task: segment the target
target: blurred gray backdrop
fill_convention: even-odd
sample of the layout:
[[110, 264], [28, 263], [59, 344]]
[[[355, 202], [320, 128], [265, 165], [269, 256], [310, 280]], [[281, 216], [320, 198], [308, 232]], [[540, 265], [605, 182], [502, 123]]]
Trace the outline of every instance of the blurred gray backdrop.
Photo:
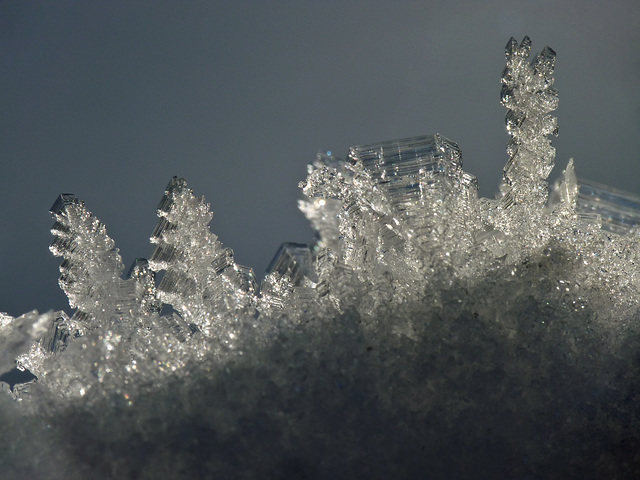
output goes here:
[[16, 316], [30, 310], [70, 309], [57, 284], [59, 260], [49, 253], [51, 219], [47, 211], [60, 192], [76, 193], [107, 227], [127, 264], [152, 252], [148, 239], [156, 222], [155, 208], [171, 175], [185, 176], [195, 193], [211, 201], [214, 218], [211, 227], [225, 245], [235, 249], [237, 262], [253, 267], [260, 278], [281, 241], [308, 242], [313, 234], [296, 205], [298, 186], [318, 149], [330, 149], [342, 156], [350, 145], [438, 132], [457, 142], [463, 150], [464, 169], [478, 177], [482, 196], [494, 196], [505, 160], [504, 108], [499, 105], [499, 80], [504, 62], [503, 49], [510, 36], [531, 36], [536, 53], [548, 44], [557, 51], [556, 85], [560, 92], [556, 174], [574, 156], [578, 175], [640, 193], [640, 2], [636, 1], [392, 1], [235, 1], [5, 1], [0, 2], [0, 283], [0, 310]]

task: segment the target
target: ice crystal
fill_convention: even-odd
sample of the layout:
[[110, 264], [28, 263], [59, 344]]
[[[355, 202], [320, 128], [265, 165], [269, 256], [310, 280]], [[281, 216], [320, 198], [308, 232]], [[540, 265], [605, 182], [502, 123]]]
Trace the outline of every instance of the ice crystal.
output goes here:
[[[159, 221], [150, 238], [155, 248], [149, 259], [137, 258], [124, 279], [122, 259], [105, 228], [73, 194], [62, 194], [54, 204], [51, 252], [62, 258], [60, 284], [75, 311], [0, 317], [1, 365], [11, 389], [1, 405], [2, 420], [13, 439], [0, 439], [2, 477], [73, 478], [251, 478], [267, 473], [278, 478], [634, 478], [640, 474], [640, 418], [639, 307], [640, 197], [577, 178], [572, 159], [551, 190], [546, 183], [556, 156], [548, 136], [557, 133], [557, 91], [553, 88], [554, 52], [548, 46], [530, 60], [531, 40], [508, 42], [500, 99], [507, 109], [508, 159], [497, 199], [478, 198], [476, 178], [463, 170], [461, 148], [439, 133], [352, 147], [344, 159], [323, 151], [309, 168], [299, 206], [318, 234], [310, 244], [285, 243], [278, 249], [259, 290], [251, 270], [236, 263], [233, 255], [208, 228], [213, 216], [205, 199], [196, 197], [181, 177], [171, 179], [157, 208]], [[28, 449], [35, 462], [25, 458], [20, 449]]]
[[[222, 247], [216, 236], [210, 232], [208, 225], [212, 217], [204, 198], [196, 198], [187, 186], [185, 180], [174, 177], [169, 184], [157, 210], [160, 220], [151, 237], [151, 242], [156, 244], [156, 248], [149, 262], [150, 269], [155, 272], [164, 271], [164, 275], [157, 288], [157, 297], [161, 302], [171, 305], [180, 315], [183, 320], [211, 338], [237, 337], [238, 317], [245, 313], [253, 314], [252, 307], [255, 303], [255, 292], [256, 288], [252, 270], [235, 264], [232, 249]], [[224, 340], [228, 344], [235, 343]]]

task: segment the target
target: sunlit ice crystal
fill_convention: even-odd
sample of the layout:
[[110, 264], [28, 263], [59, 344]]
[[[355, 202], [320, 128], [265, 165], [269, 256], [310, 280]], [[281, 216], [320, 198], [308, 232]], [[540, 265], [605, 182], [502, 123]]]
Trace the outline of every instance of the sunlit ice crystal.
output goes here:
[[0, 419], [13, 435], [0, 436], [0, 477], [17, 478], [377, 478], [640, 478], [640, 330], [638, 326], [640, 294], [640, 196], [579, 178], [572, 159], [550, 190], [546, 182], [556, 158], [548, 136], [557, 134], [557, 92], [552, 85], [556, 54], [548, 47], [532, 57], [530, 39], [508, 41], [501, 93], [509, 138], [502, 184], [496, 199], [478, 198], [476, 178], [463, 170], [461, 146], [441, 135], [433, 134], [352, 147], [343, 158], [323, 150], [309, 167], [299, 207], [317, 232], [308, 244], [282, 243], [259, 289], [252, 270], [236, 263], [233, 252], [209, 229], [214, 217], [204, 197], [196, 197], [184, 178], [172, 177], [162, 196], [149, 259], [138, 257], [125, 276], [122, 260], [104, 225], [72, 194], [62, 194], [50, 209], [54, 217], [52, 253], [62, 258], [60, 284], [75, 312], [30, 312], [16, 319], [0, 313], [1, 383], [8, 394], [0, 399]]
[[602, 228], [611, 232], [623, 235], [630, 235], [637, 234], [640, 227], [640, 196], [611, 187], [584, 179], [580, 179], [578, 185], [577, 210], [584, 214], [590, 214], [599, 216], [602, 224]]
[[312, 301], [317, 297], [316, 289], [317, 285], [316, 248], [311, 245], [287, 242], [282, 244], [267, 268], [267, 272], [260, 289], [261, 295], [260, 310], [265, 313], [275, 308], [284, 310], [289, 302], [305, 300]]
[[361, 163], [363, 167], [371, 173], [377, 186], [381, 191], [391, 208], [390, 214], [406, 223], [416, 236], [427, 236], [429, 209], [444, 211], [443, 204], [451, 197], [457, 199], [473, 199], [477, 194], [477, 183], [475, 178], [462, 171], [461, 151], [455, 143], [439, 135], [389, 141], [384, 143], [350, 148], [349, 159], [356, 164]]
[[51, 212], [55, 219], [51, 232], [55, 236], [50, 248], [52, 254], [63, 258], [60, 270], [59, 284], [68, 296], [71, 307], [83, 312], [94, 322], [100, 323], [111, 315], [117, 316], [133, 312], [137, 307], [133, 283], [125, 281], [120, 278], [124, 269], [122, 261], [114, 242], [107, 234], [105, 226], [86, 209], [83, 203], [71, 194], [62, 194], [51, 207]]
[[208, 333], [220, 321], [224, 311], [250, 307], [256, 286], [251, 270], [235, 265], [232, 249], [224, 248], [215, 235], [210, 232], [208, 225], [212, 217], [204, 198], [196, 198], [186, 184], [185, 180], [174, 177], [169, 184], [157, 210], [160, 220], [150, 240], [157, 245], [149, 263], [151, 271], [164, 271], [164, 275], [158, 286], [158, 298], [174, 307], [186, 321]]
[[553, 86], [554, 80], [552, 76], [555, 64], [555, 52], [547, 46], [529, 62], [531, 43], [526, 36], [519, 46], [513, 37], [508, 43], [506, 49], [507, 64], [502, 76], [501, 102], [508, 110], [506, 117], [507, 130], [511, 136], [508, 146], [509, 160], [504, 169], [503, 194], [502, 206], [507, 210], [513, 210], [511, 218], [522, 215], [530, 216], [531, 212], [521, 212], [523, 205], [539, 206], [547, 202], [546, 179], [554, 166], [555, 150], [550, 144], [547, 134], [557, 134], [557, 123], [555, 118], [548, 113], [557, 108], [558, 93]]

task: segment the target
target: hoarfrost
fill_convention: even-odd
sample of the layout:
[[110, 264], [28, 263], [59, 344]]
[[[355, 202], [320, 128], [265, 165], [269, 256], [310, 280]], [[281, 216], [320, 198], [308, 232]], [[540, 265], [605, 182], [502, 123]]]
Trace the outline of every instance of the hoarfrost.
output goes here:
[[299, 206], [318, 233], [310, 245], [283, 243], [258, 290], [252, 270], [239, 264], [208, 227], [213, 217], [204, 198], [195, 197], [183, 178], [172, 178], [158, 207], [159, 221], [150, 239], [156, 247], [149, 259], [137, 259], [124, 279], [122, 261], [105, 228], [74, 195], [62, 194], [51, 209], [54, 218], [52, 252], [62, 258], [60, 284], [76, 312], [29, 313], [17, 319], [1, 315], [2, 368], [29, 370], [38, 380], [14, 384], [2, 404], [2, 421], [14, 434], [1, 440], [3, 477], [72, 478], [248, 478], [267, 473], [276, 478], [634, 478], [640, 474], [639, 251], [640, 197], [577, 178], [572, 159], [549, 194], [547, 181], [556, 153], [547, 136], [557, 134], [557, 92], [552, 85], [556, 54], [548, 46], [530, 60], [531, 40], [508, 42], [500, 99], [507, 109], [508, 159], [497, 199], [478, 198], [476, 179], [462, 169], [462, 151], [455, 142], [437, 134], [351, 147], [345, 160], [323, 151], [310, 167]]

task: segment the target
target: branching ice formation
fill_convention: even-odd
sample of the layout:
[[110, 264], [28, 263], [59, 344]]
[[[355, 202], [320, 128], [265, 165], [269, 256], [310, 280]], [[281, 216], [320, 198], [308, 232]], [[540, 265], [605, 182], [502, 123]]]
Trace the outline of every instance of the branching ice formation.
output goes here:
[[545, 181], [554, 166], [555, 150], [545, 135], [557, 133], [557, 119], [548, 113], [556, 109], [558, 102], [558, 92], [552, 86], [556, 52], [546, 46], [529, 64], [528, 59], [531, 48], [531, 40], [526, 36], [519, 46], [513, 38], [506, 47], [507, 65], [502, 76], [501, 102], [508, 110], [506, 121], [507, 130], [511, 136], [507, 149], [510, 158], [504, 169], [504, 197], [502, 203], [504, 208], [509, 209], [519, 204], [525, 204], [537, 210], [547, 202], [547, 185]]
[[201, 331], [208, 337], [219, 338], [228, 337], [223, 341], [231, 346], [234, 342], [227, 339], [238, 337], [239, 317], [253, 316], [256, 301], [255, 294], [256, 286], [252, 270], [235, 264], [232, 249], [222, 247], [216, 236], [210, 232], [208, 225], [212, 217], [204, 198], [196, 198], [186, 184], [185, 180], [174, 177], [169, 184], [157, 210], [160, 220], [150, 240], [157, 245], [148, 265], [153, 272], [165, 271], [157, 290], [157, 299], [163, 303], [171, 305], [185, 322]]
[[19, 424], [10, 413], [2, 418], [15, 432], [14, 442], [33, 453], [36, 467], [23, 462], [15, 447], [0, 444], [6, 453], [0, 464], [5, 474], [51, 478], [140, 478], [255, 477], [266, 471], [279, 478], [472, 478], [633, 478], [640, 473], [640, 330], [638, 326], [640, 299], [640, 197], [576, 178], [572, 159], [550, 192], [546, 181], [554, 165], [555, 152], [547, 135], [557, 134], [557, 91], [552, 87], [555, 53], [547, 46], [529, 62], [531, 41], [508, 42], [501, 94], [509, 139], [503, 182], [497, 199], [478, 198], [476, 178], [462, 170], [462, 152], [454, 142], [438, 134], [352, 147], [345, 160], [321, 151], [301, 186], [305, 198], [298, 203], [318, 234], [310, 245], [286, 243], [279, 249], [259, 290], [251, 270], [240, 265], [209, 229], [212, 215], [204, 198], [195, 197], [183, 178], [172, 178], [158, 207], [159, 222], [150, 239], [156, 247], [149, 260], [138, 258], [125, 279], [121, 258], [105, 228], [74, 195], [62, 194], [53, 206], [53, 254], [62, 257], [60, 284], [75, 312], [28, 313], [17, 319], [0, 314], [1, 366], [31, 372], [37, 379], [13, 385], [0, 412], [21, 411]]

